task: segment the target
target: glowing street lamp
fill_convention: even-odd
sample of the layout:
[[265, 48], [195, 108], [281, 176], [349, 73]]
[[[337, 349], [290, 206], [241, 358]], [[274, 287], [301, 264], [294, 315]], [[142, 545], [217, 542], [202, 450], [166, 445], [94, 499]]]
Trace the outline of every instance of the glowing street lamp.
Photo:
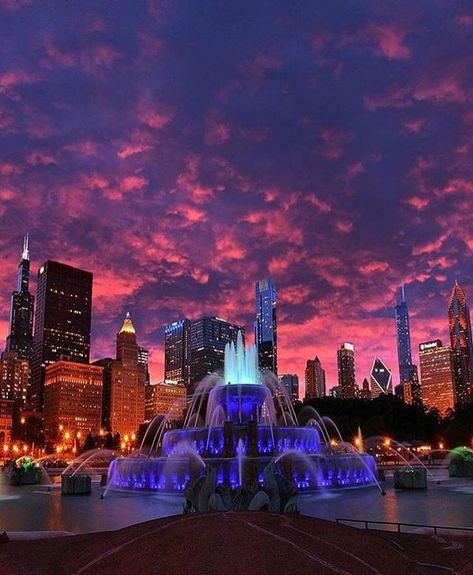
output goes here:
[[385, 438], [384, 443], [383, 443], [385, 447], [390, 447], [391, 445], [391, 439], [389, 438]]

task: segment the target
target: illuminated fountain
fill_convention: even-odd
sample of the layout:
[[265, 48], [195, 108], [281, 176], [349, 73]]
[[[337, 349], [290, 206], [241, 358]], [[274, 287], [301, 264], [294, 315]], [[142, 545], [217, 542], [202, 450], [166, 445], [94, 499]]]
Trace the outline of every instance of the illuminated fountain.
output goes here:
[[[376, 484], [376, 466], [373, 456], [342, 450], [336, 454], [323, 420], [315, 411], [305, 427], [299, 426], [291, 402], [272, 373], [262, 377], [257, 368], [257, 355], [254, 345], [245, 350], [240, 332], [236, 344], [230, 343], [226, 345], [224, 377], [209, 376], [197, 387], [181, 429], [169, 429], [165, 419], [151, 422], [139, 452], [128, 457], [115, 459], [109, 468], [108, 489], [123, 489], [162, 492], [180, 492], [204, 475], [206, 467], [216, 474], [216, 486], [236, 488], [259, 485], [263, 482], [264, 471], [271, 462], [279, 474], [294, 482], [299, 491], [313, 491], [320, 488], [336, 488]], [[151, 448], [146, 452], [145, 439]]]

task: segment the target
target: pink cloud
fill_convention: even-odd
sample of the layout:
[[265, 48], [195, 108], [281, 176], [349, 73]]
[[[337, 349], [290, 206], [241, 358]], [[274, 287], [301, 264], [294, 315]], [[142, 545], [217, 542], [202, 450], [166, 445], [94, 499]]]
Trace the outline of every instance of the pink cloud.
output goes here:
[[94, 156], [98, 155], [99, 149], [99, 144], [89, 139], [86, 140], [78, 141], [64, 146], [63, 149], [70, 152], [74, 152], [86, 156]]
[[389, 267], [389, 263], [382, 261], [372, 261], [367, 263], [360, 266], [359, 270], [363, 275], [368, 275], [385, 272]]
[[56, 158], [51, 154], [40, 151], [34, 151], [29, 153], [27, 157], [27, 161], [29, 164], [34, 166], [41, 165], [45, 166], [57, 164]]
[[407, 204], [412, 207], [418, 211], [422, 211], [423, 210], [429, 205], [430, 201], [429, 199], [420, 197], [418, 196], [411, 196], [404, 202]]
[[335, 128], [325, 128], [320, 133], [320, 137], [323, 143], [323, 147], [321, 152], [324, 157], [333, 160], [339, 159], [343, 154], [346, 146], [352, 139], [351, 135]]
[[148, 180], [141, 176], [127, 176], [122, 179], [120, 183], [120, 187], [123, 191], [128, 192], [136, 190], [140, 190], [148, 185]]
[[365, 28], [360, 37], [373, 45], [376, 53], [380, 56], [390, 59], [408, 59], [411, 55], [411, 49], [404, 44], [406, 31], [395, 25], [389, 24], [383, 24], [371, 23]]
[[340, 232], [346, 234], [350, 233], [353, 229], [354, 224], [352, 223], [354, 222], [338, 220], [335, 225], [336, 229]]
[[403, 125], [406, 130], [407, 131], [411, 133], [418, 134], [424, 126], [425, 124], [425, 120], [421, 118], [418, 118], [410, 120], [404, 122]]
[[141, 123], [150, 128], [158, 130], [164, 128], [173, 121], [174, 115], [170, 110], [163, 110], [165, 109], [159, 111], [148, 107], [141, 106], [138, 113], [138, 117]]

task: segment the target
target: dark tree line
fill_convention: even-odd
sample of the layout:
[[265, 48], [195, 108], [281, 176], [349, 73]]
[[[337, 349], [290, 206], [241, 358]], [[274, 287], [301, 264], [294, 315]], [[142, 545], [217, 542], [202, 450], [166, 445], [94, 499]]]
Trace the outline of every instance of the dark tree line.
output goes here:
[[426, 411], [424, 407], [407, 405], [395, 396], [385, 395], [370, 401], [359, 399], [344, 399], [328, 397], [310, 400], [306, 402], [296, 402], [295, 407], [297, 414], [301, 414], [301, 410], [306, 406], [312, 406], [323, 416], [327, 416], [334, 420], [346, 440], [350, 441], [356, 434], [359, 426], [364, 437], [377, 436], [387, 436], [399, 441], [421, 441], [433, 444], [442, 442], [450, 448], [460, 445], [471, 445], [473, 436], [473, 404], [458, 406], [449, 413], [447, 417], [441, 418], [438, 412], [434, 409]]

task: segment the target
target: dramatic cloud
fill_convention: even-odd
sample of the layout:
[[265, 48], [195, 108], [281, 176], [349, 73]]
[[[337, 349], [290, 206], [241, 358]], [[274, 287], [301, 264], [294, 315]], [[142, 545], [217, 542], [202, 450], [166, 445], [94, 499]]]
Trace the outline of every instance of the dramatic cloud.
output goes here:
[[251, 334], [254, 314], [254, 281], [272, 274], [278, 287], [280, 372], [298, 373], [302, 382], [306, 360], [318, 355], [326, 368], [330, 387], [337, 383], [336, 349], [344, 340], [355, 343], [358, 383], [367, 375], [374, 355], [380, 355], [398, 376], [393, 310], [399, 285], [405, 283], [412, 315], [413, 347], [430, 338], [448, 339], [446, 311], [452, 282], [456, 276], [473, 299], [472, 249], [473, 173], [471, 128], [473, 121], [472, 41], [473, 13], [466, 2], [399, 1], [395, 6], [374, 1], [318, 2], [303, 0], [295, 10], [293, 2], [194, 3], [187, 0], [151, 0], [142, 3], [116, 2], [113, 6], [88, 0], [74, 3], [34, 0], [0, 0], [2, 23], [0, 82], [0, 216], [1, 220], [0, 337], [7, 336], [10, 297], [24, 233], [30, 232], [33, 271], [50, 257], [94, 272], [93, 358], [113, 353], [115, 335], [127, 310], [131, 313], [141, 344], [150, 348], [153, 381], [162, 377], [163, 325], [178, 318], [214, 314], [245, 325]]

